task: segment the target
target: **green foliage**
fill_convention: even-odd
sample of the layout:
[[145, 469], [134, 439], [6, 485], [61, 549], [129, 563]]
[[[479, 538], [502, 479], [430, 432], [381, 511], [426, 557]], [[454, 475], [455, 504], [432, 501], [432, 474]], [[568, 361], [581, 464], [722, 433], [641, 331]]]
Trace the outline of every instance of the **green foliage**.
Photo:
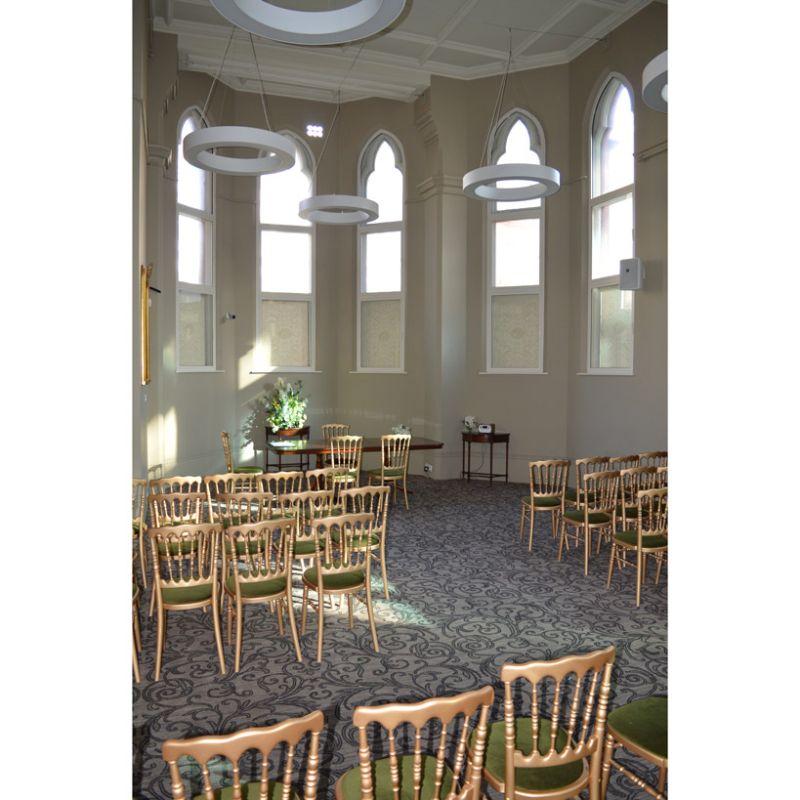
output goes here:
[[269, 425], [273, 432], [289, 428], [298, 428], [304, 425], [307, 417], [306, 410], [308, 399], [303, 397], [302, 381], [286, 382], [282, 378], [278, 378], [274, 386], [268, 388], [263, 395], [255, 400], [253, 404], [253, 409], [242, 427], [242, 432], [245, 442], [253, 442], [257, 431], [262, 430], [265, 425]]

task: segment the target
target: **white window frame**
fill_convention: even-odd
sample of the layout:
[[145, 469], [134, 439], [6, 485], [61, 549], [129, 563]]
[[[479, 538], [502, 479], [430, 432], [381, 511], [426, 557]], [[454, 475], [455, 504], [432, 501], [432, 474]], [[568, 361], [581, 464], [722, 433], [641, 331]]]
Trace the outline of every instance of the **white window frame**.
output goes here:
[[[374, 168], [374, 162], [377, 151], [383, 142], [387, 142], [395, 154], [395, 163], [403, 177], [402, 219], [398, 221], [360, 224], [358, 230], [357, 258], [358, 262], [358, 278], [356, 288], [356, 365], [355, 372], [372, 373], [405, 373], [406, 315], [406, 183], [405, 156], [399, 140], [387, 131], [381, 130], [372, 136], [362, 150], [359, 160], [358, 177], [359, 195], [366, 197], [366, 182]], [[362, 303], [382, 300], [400, 300], [400, 338], [401, 343], [399, 367], [366, 367], [362, 365], [361, 335]], [[383, 232], [400, 232], [401, 248], [401, 290], [397, 292], [366, 292], [362, 289], [366, 284], [366, 235]]]
[[593, 218], [595, 209], [600, 206], [609, 205], [630, 196], [632, 205], [632, 244], [631, 255], [635, 256], [636, 244], [635, 190], [636, 178], [636, 166], [634, 154], [630, 153], [633, 164], [633, 183], [593, 196], [594, 186], [595, 164], [599, 156], [599, 147], [595, 147], [595, 118], [612, 84], [619, 83], [630, 93], [632, 111], [634, 118], [634, 142], [636, 126], [634, 94], [630, 83], [619, 73], [611, 73], [596, 95], [589, 121], [589, 160], [587, 234], [587, 286], [586, 375], [613, 375], [630, 376], [634, 374], [635, 354], [635, 292], [630, 291], [631, 301], [631, 366], [624, 368], [604, 368], [592, 366], [595, 347], [600, 345], [594, 336], [596, 324], [593, 312], [593, 289], [620, 285], [619, 274], [592, 279], [593, 235]]
[[[545, 374], [544, 352], [545, 310], [545, 237], [546, 199], [542, 198], [539, 206], [498, 211], [496, 202], [487, 203], [485, 234], [486, 249], [485, 336], [485, 370], [487, 374]], [[499, 295], [536, 295], [539, 300], [539, 341], [538, 368], [510, 367], [494, 367], [492, 363], [492, 298]], [[505, 287], [495, 287], [495, 223], [515, 219], [539, 219], [539, 284]], [[495, 164], [505, 151], [507, 136], [517, 121], [522, 121], [528, 130], [532, 150], [538, 154], [541, 164], [545, 164], [545, 140], [541, 124], [531, 113], [516, 107], [508, 112], [498, 123], [493, 132], [490, 163]]]
[[[216, 311], [215, 239], [215, 179], [213, 173], [209, 173], [206, 185], [206, 200], [207, 210], [201, 210], [178, 202], [178, 160], [176, 157], [176, 198], [175, 239], [174, 243], [176, 288], [175, 303], [175, 329], [176, 373], [216, 372], [217, 336]], [[211, 365], [181, 365], [179, 324], [180, 304], [181, 295], [211, 296]], [[192, 217], [202, 222], [204, 235], [205, 274], [211, 276], [211, 284], [196, 284], [179, 281], [178, 271], [179, 219], [181, 215]], [[176, 139], [178, 148], [182, 148], [181, 131], [188, 117], [195, 117], [198, 131], [207, 124], [199, 108], [191, 107], [182, 114], [179, 120]]]
[[[255, 353], [254, 373], [309, 373], [316, 372], [316, 254], [316, 224], [306, 225], [294, 225], [263, 223], [260, 220], [261, 181], [259, 177], [257, 184], [256, 217], [256, 315]], [[310, 234], [311, 288], [310, 293], [284, 293], [261, 291], [261, 249], [262, 231], [283, 232]], [[262, 345], [262, 326], [261, 307], [264, 300], [303, 302], [309, 302], [309, 324], [308, 331], [309, 353], [309, 366], [292, 366], [267, 364]], [[311, 194], [315, 194], [315, 162], [312, 153], [299, 136], [288, 130], [284, 130], [279, 133], [290, 138], [295, 144], [298, 152], [302, 154], [308, 170], [311, 174]]]

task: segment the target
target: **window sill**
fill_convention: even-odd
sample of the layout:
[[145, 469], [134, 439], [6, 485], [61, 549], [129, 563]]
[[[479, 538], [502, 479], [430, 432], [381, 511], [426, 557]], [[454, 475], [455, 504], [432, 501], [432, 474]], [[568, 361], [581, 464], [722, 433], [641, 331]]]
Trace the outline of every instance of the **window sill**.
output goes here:
[[199, 367], [195, 368], [189, 367], [176, 367], [176, 373], [193, 374], [221, 374], [225, 372], [224, 370], [213, 368], [205, 368]]
[[528, 375], [549, 375], [547, 371], [537, 370], [513, 369], [509, 369], [507, 370], [501, 370], [479, 371], [478, 375], [521, 375], [519, 374]]
[[408, 374], [406, 370], [402, 369], [388, 368], [380, 369], [382, 368], [376, 368], [370, 369], [366, 368], [364, 369], [350, 370], [348, 374]]
[[632, 377], [636, 374], [631, 370], [593, 370], [595, 371], [581, 372], [576, 373], [577, 376], [605, 376], [628, 377]]
[[265, 374], [288, 373], [295, 374], [293, 373], [310, 374], [321, 374], [322, 370], [311, 368], [305, 368], [295, 367], [291, 368], [277, 367], [267, 368], [260, 370], [255, 369], [250, 371], [249, 374]]

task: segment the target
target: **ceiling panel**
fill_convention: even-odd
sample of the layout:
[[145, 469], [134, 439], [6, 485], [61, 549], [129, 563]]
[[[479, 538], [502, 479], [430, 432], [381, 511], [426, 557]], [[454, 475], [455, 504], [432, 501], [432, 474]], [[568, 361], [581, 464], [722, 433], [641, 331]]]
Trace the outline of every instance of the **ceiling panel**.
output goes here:
[[407, 40], [384, 36], [379, 40], [366, 42], [364, 46], [364, 51], [370, 51], [376, 53], [382, 53], [413, 58], [419, 60], [423, 54], [430, 48], [429, 44], [422, 42], [407, 41]]
[[594, 5], [580, 4], [569, 12], [553, 26], [549, 32], [579, 36], [586, 33], [600, 23], [610, 19], [613, 13], [611, 9], [605, 9]]
[[458, 13], [464, 5], [470, 2], [469, 0], [410, 0], [410, 11], [405, 15], [401, 15], [399, 22], [395, 27], [408, 32], [423, 35], [436, 37], [439, 33]]
[[[497, 59], [491, 56], [484, 55], [443, 47], [439, 47], [434, 51], [428, 62], [434, 62], [468, 68], [478, 67], [497, 62]], [[428, 67], [433, 68], [434, 64], [428, 63]]]

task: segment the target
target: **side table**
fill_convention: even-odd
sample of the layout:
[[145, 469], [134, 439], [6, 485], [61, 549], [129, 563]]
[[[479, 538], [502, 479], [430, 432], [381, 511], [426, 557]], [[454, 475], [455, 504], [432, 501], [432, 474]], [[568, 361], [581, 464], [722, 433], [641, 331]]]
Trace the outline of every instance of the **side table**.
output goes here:
[[[274, 434], [269, 426], [265, 426], [265, 429], [267, 442], [282, 439], [308, 439], [310, 436], [310, 426], [305, 426], [300, 428], [280, 431]], [[299, 454], [299, 461], [283, 465], [283, 455], [279, 452], [277, 456], [278, 463], [277, 468], [279, 472], [285, 467], [295, 467], [301, 470], [305, 470], [309, 468], [309, 457], [305, 454]], [[265, 472], [270, 472], [269, 455], [269, 447], [265, 447]]]
[[[488, 478], [491, 484], [494, 477], [504, 477], [507, 484], [508, 480], [508, 453], [510, 433], [472, 433], [462, 432], [462, 477], [471, 481], [472, 477], [483, 478]], [[472, 472], [471, 467], [471, 443], [490, 444], [490, 455], [488, 472]], [[505, 473], [493, 473], [493, 452], [494, 444], [505, 443]]]

